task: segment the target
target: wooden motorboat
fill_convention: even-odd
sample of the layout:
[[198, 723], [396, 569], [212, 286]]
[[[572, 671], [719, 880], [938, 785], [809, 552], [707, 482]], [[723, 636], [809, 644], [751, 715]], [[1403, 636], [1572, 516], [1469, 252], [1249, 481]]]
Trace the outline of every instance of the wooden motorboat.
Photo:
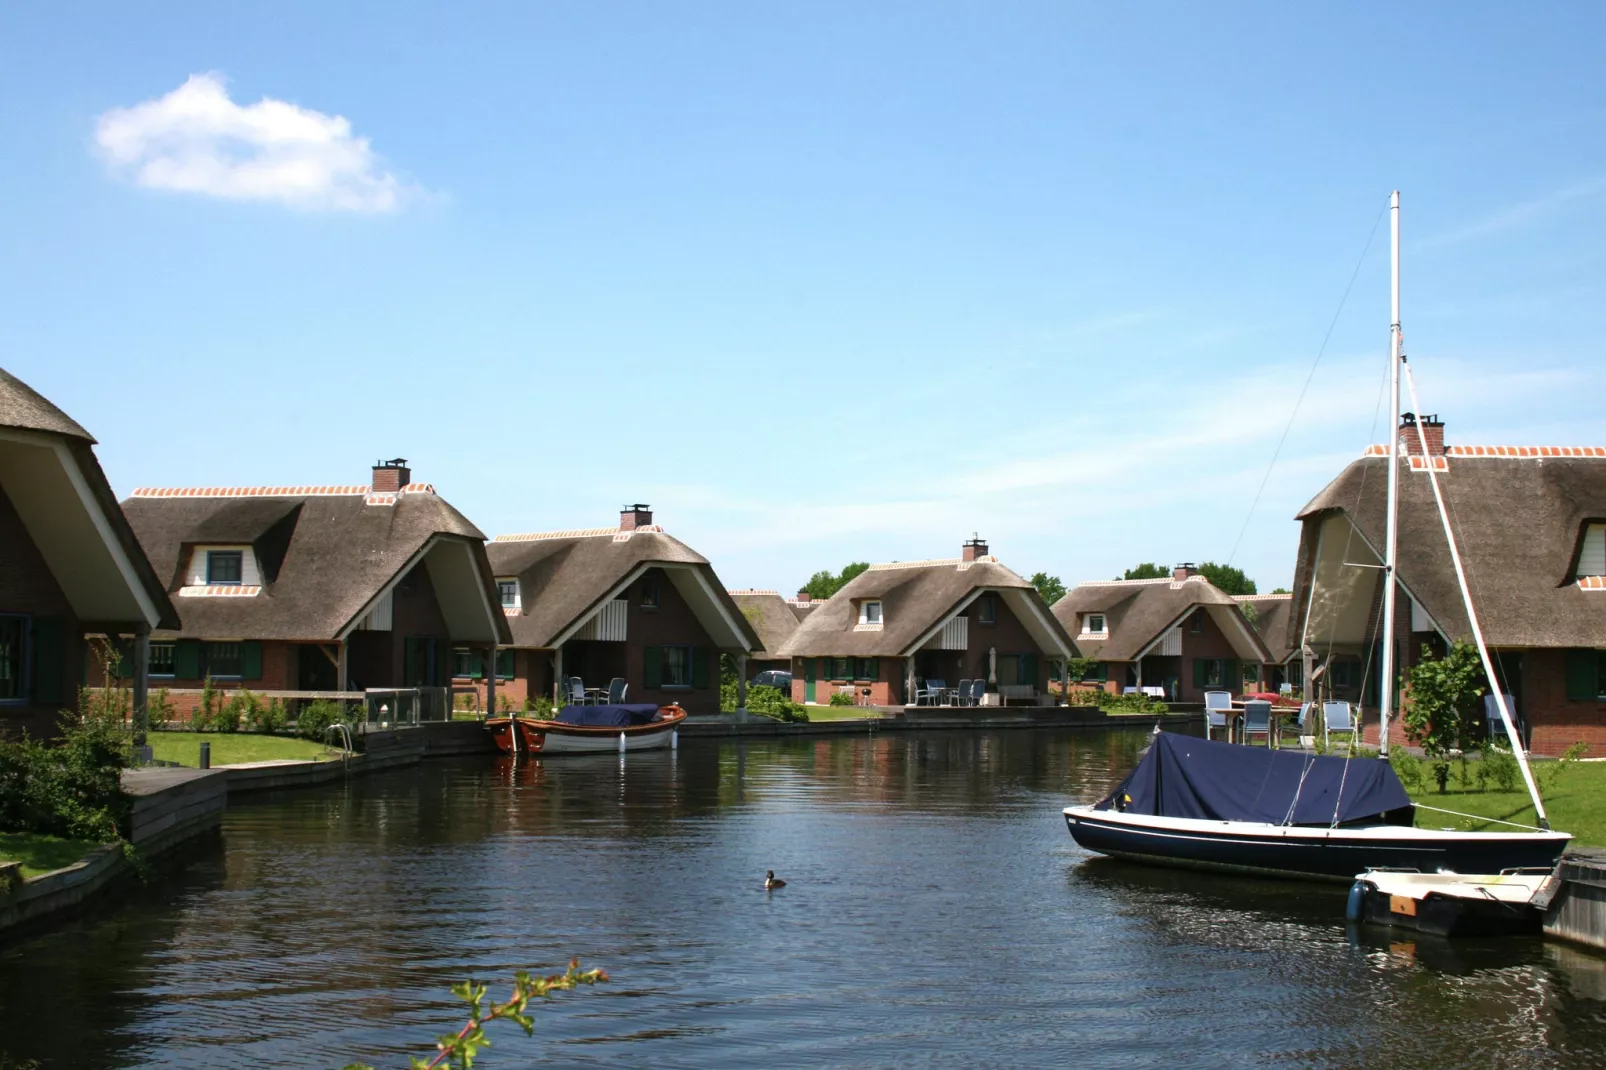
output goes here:
[[621, 704], [564, 707], [554, 719], [542, 719], [523, 715], [487, 718], [486, 725], [499, 749], [505, 753], [537, 754], [622, 752], [663, 748], [671, 746], [678, 726], [688, 715], [679, 705]]
[[1347, 910], [1348, 919], [1448, 937], [1536, 934], [1542, 930], [1543, 918], [1539, 894], [1552, 877], [1552, 870], [1540, 868], [1488, 874], [1425, 873], [1372, 870], [1360, 874], [1352, 887]]

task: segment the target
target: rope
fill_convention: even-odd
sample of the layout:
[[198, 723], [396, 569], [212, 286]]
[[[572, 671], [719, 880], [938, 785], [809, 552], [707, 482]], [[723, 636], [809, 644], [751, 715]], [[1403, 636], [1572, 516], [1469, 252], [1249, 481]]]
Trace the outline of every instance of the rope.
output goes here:
[[1298, 414], [1346, 304], [1388, 205], [1386, 203], [1375, 220], [1367, 241], [1357, 261], [1332, 319], [1301, 389], [1292, 412], [1275, 448], [1240, 530], [1226, 561], [1228, 565], [1232, 563], [1246, 533], [1262, 495], [1297, 418]]
[[1549, 831], [1540, 827], [1482, 815], [1469, 814], [1438, 807], [1431, 806], [1423, 803], [1415, 803], [1414, 805], [1419, 808], [1474, 820], [1502, 824], [1533, 831]]

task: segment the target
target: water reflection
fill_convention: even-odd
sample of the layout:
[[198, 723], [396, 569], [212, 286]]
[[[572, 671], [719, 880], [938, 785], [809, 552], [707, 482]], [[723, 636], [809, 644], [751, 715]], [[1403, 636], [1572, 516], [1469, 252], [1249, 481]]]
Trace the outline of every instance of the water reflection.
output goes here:
[[[263, 798], [229, 812], [225, 845], [103, 917], [0, 952], [0, 1048], [56, 1066], [333, 1066], [354, 1058], [395, 1066], [455, 1020], [445, 986], [467, 974], [492, 979], [523, 967], [555, 967], [574, 952], [614, 972], [614, 985], [540, 1009], [537, 1042], [504, 1036], [486, 1066], [1000, 1065], [1288, 1062], [1323, 1066], [1582, 1065], [1606, 1063], [1606, 959], [1535, 941], [1449, 943], [1344, 927], [1342, 889], [1158, 870], [1087, 856], [1066, 835], [1059, 807], [1104, 794], [1131, 766], [1144, 732], [1036, 731], [685, 743], [678, 752], [432, 763], [321, 790]], [[771, 896], [758, 887], [770, 867], [790, 882]]]

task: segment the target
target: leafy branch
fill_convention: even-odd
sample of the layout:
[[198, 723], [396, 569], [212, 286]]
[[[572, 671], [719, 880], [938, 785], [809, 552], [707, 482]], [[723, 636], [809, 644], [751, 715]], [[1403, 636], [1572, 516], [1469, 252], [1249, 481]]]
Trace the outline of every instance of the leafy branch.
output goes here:
[[[431, 1060], [413, 1056], [410, 1061], [411, 1070], [431, 1070], [443, 1066], [461, 1070], [469, 1070], [480, 1052], [491, 1044], [484, 1031], [484, 1026], [493, 1020], [504, 1019], [518, 1024], [527, 1035], [533, 1035], [534, 1021], [526, 1012], [529, 1003], [536, 998], [551, 999], [554, 993], [609, 981], [608, 973], [601, 969], [580, 971], [578, 958], [572, 959], [564, 973], [540, 977], [521, 971], [514, 975], [514, 986], [510, 997], [503, 1003], [486, 1002], [488, 986], [469, 980], [453, 986], [451, 992], [469, 1008], [469, 1019], [457, 1033], [437, 1036], [437, 1052]], [[375, 1070], [370, 1065], [353, 1063], [342, 1070]]]

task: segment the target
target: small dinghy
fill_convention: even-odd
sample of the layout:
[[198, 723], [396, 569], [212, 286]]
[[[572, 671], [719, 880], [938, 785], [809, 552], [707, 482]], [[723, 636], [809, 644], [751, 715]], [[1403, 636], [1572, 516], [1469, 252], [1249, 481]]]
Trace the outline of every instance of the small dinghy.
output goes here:
[[487, 718], [486, 725], [498, 748], [505, 753], [541, 754], [622, 752], [670, 747], [678, 726], [688, 715], [679, 705], [631, 704], [565, 706], [554, 719], [546, 720], [525, 716]]
[[1361, 873], [1352, 886], [1347, 909], [1348, 920], [1395, 927], [1444, 937], [1537, 934], [1542, 930], [1546, 886], [1554, 874], [1550, 869], [1514, 869], [1496, 874], [1421, 873], [1374, 870]]

